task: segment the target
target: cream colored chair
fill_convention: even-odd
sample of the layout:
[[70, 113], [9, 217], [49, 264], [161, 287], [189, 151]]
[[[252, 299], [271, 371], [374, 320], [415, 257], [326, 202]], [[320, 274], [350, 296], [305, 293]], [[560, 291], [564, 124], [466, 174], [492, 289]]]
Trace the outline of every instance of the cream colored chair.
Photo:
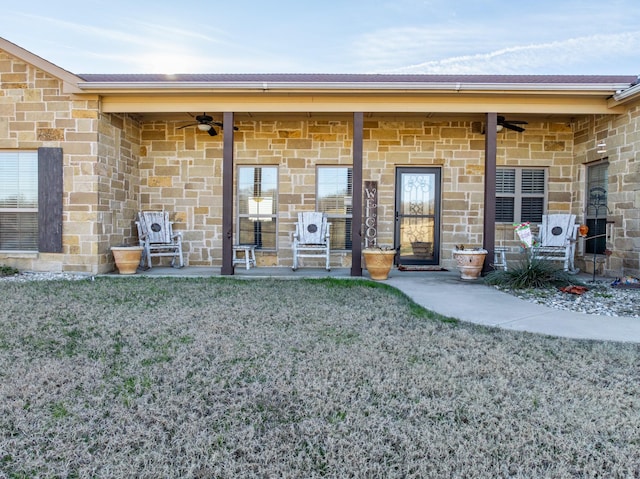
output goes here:
[[330, 223], [327, 222], [326, 214], [319, 212], [304, 212], [298, 214], [298, 220], [295, 231], [292, 237], [293, 263], [293, 271], [297, 270], [299, 265], [298, 258], [319, 258], [325, 260], [325, 269], [330, 272]]
[[579, 225], [576, 222], [576, 215], [570, 214], [552, 214], [550, 215], [543, 215], [542, 223], [539, 227], [539, 232], [536, 245], [532, 247], [532, 257], [537, 259], [563, 262], [563, 267], [564, 271], [577, 272], [574, 265], [575, 250]]

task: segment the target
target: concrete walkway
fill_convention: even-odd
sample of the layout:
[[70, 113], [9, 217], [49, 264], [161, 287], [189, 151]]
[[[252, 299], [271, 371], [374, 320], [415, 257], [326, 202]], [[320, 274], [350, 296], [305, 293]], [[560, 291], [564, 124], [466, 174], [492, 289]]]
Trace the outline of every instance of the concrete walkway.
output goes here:
[[[481, 325], [569, 338], [619, 341], [640, 343], [640, 318], [599, 316], [554, 309], [523, 300], [485, 285], [480, 281], [464, 281], [459, 278], [459, 273], [451, 271], [429, 272], [401, 271], [394, 269], [385, 283], [400, 290], [421, 306], [446, 316]], [[260, 267], [247, 270], [237, 267], [234, 277], [240, 279], [263, 278], [292, 279], [331, 277], [338, 278], [350, 278], [349, 269], [344, 268], [332, 269], [330, 273], [322, 269], [301, 268], [294, 272], [288, 268], [273, 268]], [[165, 267], [155, 267], [139, 274], [151, 276], [220, 276], [220, 268], [192, 267], [177, 269]], [[364, 270], [363, 278], [369, 278]]]

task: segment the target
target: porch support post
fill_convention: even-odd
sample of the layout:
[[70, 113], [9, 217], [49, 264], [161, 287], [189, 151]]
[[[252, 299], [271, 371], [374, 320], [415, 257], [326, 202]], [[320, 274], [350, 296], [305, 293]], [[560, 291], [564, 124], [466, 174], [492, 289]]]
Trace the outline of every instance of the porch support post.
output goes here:
[[494, 259], [495, 239], [496, 189], [497, 139], [497, 113], [486, 113], [485, 146], [485, 154], [484, 203], [483, 248], [488, 251], [484, 264], [482, 274], [490, 272], [493, 268], [490, 266]]
[[233, 162], [234, 148], [234, 116], [233, 112], [224, 112], [223, 117], [223, 158], [222, 181], [222, 262], [221, 275], [234, 275], [233, 258], [233, 178], [234, 160]]
[[353, 120], [353, 153], [352, 180], [353, 184], [352, 189], [352, 256], [351, 276], [362, 277], [362, 268], [361, 257], [362, 249], [363, 185], [363, 112], [355, 112]]

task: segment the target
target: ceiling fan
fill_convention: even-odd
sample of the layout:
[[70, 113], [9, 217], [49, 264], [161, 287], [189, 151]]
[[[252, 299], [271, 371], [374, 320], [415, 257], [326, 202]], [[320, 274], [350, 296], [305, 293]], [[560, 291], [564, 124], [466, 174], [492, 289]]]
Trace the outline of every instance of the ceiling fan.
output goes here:
[[506, 120], [504, 116], [497, 116], [497, 124], [500, 132], [501, 129], [500, 126], [514, 131], [521, 132], [525, 131], [525, 129], [517, 125], [525, 125], [529, 123], [521, 120]]
[[[200, 131], [205, 131], [211, 136], [215, 136], [219, 133], [215, 130], [214, 126], [219, 126], [217, 127], [223, 128], [223, 122], [214, 121], [213, 117], [204, 113], [201, 115], [194, 116], [197, 123], [193, 123], [182, 126], [176, 129], [181, 129], [193, 126], [197, 126]], [[239, 128], [234, 126], [234, 130], [237, 131]]]

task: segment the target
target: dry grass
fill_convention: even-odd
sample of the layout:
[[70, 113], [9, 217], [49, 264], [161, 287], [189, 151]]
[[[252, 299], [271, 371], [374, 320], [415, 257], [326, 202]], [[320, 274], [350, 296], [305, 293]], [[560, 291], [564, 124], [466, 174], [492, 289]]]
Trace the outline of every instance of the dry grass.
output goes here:
[[385, 287], [360, 281], [239, 281], [228, 279], [99, 279], [95, 281], [0, 283], [0, 477], [15, 478], [307, 478], [324, 477], [385, 478], [408, 477], [487, 478], [640, 477], [640, 349], [636, 345], [565, 340], [446, 322]]

